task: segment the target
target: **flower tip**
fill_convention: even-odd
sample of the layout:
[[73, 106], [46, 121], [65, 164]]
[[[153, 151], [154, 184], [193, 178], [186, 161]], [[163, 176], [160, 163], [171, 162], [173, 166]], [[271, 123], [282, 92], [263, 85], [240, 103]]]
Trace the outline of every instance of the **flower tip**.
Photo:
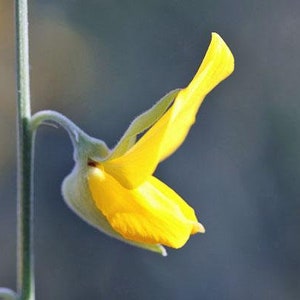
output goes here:
[[227, 72], [227, 76], [226, 77], [230, 75], [234, 70], [234, 65], [235, 65], [234, 61], [234, 57], [231, 51], [228, 46], [219, 34], [215, 32], [212, 32], [211, 35], [211, 44], [214, 45], [219, 45], [220, 53], [222, 53], [223, 57], [224, 57], [224, 61], [226, 61]]
[[161, 255], [164, 257], [168, 256], [167, 252], [165, 248], [161, 246], [160, 251], [161, 249]]
[[193, 225], [192, 232], [192, 234], [199, 233], [205, 233], [205, 229], [203, 225], [201, 223], [197, 222], [196, 221]]

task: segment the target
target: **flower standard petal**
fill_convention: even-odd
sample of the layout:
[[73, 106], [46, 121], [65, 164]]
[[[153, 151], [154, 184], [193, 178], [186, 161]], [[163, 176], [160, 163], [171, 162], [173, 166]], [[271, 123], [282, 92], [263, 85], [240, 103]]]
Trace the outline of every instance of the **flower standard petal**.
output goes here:
[[118, 179], [122, 185], [127, 188], [134, 188], [146, 180], [154, 171], [159, 163], [170, 155], [182, 144], [195, 120], [196, 115], [199, 108], [205, 97], [214, 87], [231, 74], [234, 68], [234, 59], [230, 50], [219, 34], [213, 33], [211, 42], [203, 61], [198, 71], [193, 79], [187, 87], [181, 90], [175, 99], [173, 104], [169, 109], [141, 138], [137, 143], [124, 154], [116, 159], [108, 160], [105, 164], [106, 171]]
[[100, 168], [91, 168], [87, 175], [89, 187], [93, 198], [97, 207], [106, 217], [111, 226], [125, 238], [132, 241], [149, 244], [160, 244], [175, 248], [179, 248], [184, 245], [196, 228], [202, 228], [192, 212], [184, 202], [178, 195], [165, 185], [152, 177], [147, 181], [135, 189], [128, 190], [121, 185], [117, 180]]
[[161, 147], [160, 160], [163, 160], [173, 153], [182, 143], [185, 139], [192, 125], [194, 124], [197, 112], [205, 97], [210, 91], [233, 72], [234, 68], [234, 58], [229, 48], [220, 36], [216, 33], [212, 33], [212, 38], [208, 49], [199, 69], [193, 79], [188, 86], [180, 91], [174, 102], [174, 104], [170, 109], [170, 114], [172, 114], [172, 122], [170, 123]]

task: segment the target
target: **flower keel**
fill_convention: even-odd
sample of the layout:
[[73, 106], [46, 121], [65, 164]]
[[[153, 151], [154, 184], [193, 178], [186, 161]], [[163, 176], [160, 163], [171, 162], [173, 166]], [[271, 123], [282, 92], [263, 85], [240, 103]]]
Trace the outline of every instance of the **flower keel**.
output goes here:
[[193, 209], [185, 203], [183, 199], [166, 185], [154, 177], [150, 177], [147, 181], [135, 189], [129, 190], [125, 188], [114, 178], [105, 172], [101, 168], [98, 167], [89, 169], [88, 176], [88, 182], [91, 193], [97, 207], [107, 219], [113, 228], [125, 238], [132, 241], [150, 244], [160, 244], [178, 249], [184, 245], [192, 233], [200, 232], [204, 232], [204, 228], [197, 220]]

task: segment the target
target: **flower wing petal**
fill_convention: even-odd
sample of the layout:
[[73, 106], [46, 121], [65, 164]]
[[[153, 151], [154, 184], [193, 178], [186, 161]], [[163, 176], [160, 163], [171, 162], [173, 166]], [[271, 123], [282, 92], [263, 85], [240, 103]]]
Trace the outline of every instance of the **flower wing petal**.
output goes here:
[[[136, 189], [129, 190], [123, 187], [119, 182], [99, 168], [92, 168], [88, 175], [88, 182], [91, 193], [97, 207], [106, 217], [112, 227], [125, 238], [135, 242], [151, 244], [162, 244], [174, 248], [178, 248], [183, 246], [193, 232], [195, 227], [199, 228], [199, 224], [193, 212], [175, 192], [165, 185], [152, 177]], [[191, 219], [187, 218], [188, 215]]]

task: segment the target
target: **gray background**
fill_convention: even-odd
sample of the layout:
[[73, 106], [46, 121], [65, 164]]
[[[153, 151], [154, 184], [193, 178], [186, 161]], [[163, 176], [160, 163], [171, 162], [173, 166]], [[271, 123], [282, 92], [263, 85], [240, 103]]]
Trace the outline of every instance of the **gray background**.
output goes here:
[[[91, 228], [70, 211], [64, 203], [60, 191], [61, 182], [73, 167], [71, 143], [63, 130], [44, 126], [38, 133], [36, 148], [35, 205], [35, 239], [37, 299], [50, 300], [74, 299], [146, 300], [151, 299], [177, 300], [300, 299], [300, 254], [299, 145], [300, 107], [299, 103], [300, 1], [199, 0], [109, 1], [42, 1], [30, 1], [30, 26], [32, 93], [32, 110], [53, 109], [64, 113], [90, 134], [106, 141], [112, 147], [134, 117], [148, 108], [158, 99], [171, 89], [185, 86], [194, 74], [209, 44], [210, 32], [215, 31], [222, 35], [233, 51], [236, 61], [236, 69], [233, 75], [209, 95], [199, 112], [197, 121], [183, 146], [170, 158], [159, 166], [156, 175], [176, 190], [194, 207], [207, 230], [207, 234], [193, 236], [185, 247], [178, 251], [170, 250], [167, 258], [135, 248], [111, 239]], [[15, 105], [13, 1], [1, 0], [0, 19], [0, 271], [0, 286], [15, 287], [15, 233], [16, 229], [15, 202], [16, 191], [15, 140]]]

